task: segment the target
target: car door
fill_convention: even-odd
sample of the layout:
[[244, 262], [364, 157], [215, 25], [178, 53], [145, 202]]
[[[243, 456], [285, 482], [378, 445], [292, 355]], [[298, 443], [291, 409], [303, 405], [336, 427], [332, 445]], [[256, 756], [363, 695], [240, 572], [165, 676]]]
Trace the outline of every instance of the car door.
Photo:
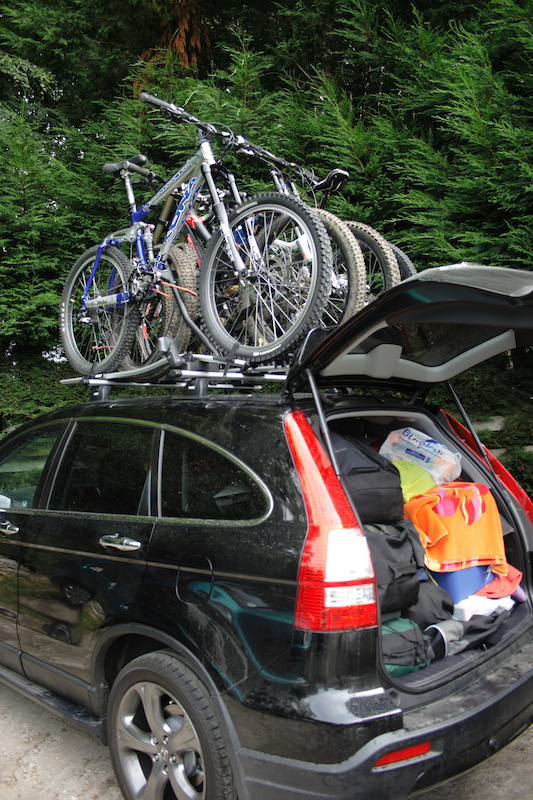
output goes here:
[[205, 438], [166, 429], [159, 473], [160, 516], [154, 530], [149, 553], [149, 570], [143, 588], [143, 600], [154, 622], [187, 643], [192, 651], [224, 671], [225, 685], [237, 683], [252, 671], [257, 671], [291, 646], [294, 600], [284, 581], [279, 584], [266, 578], [267, 562], [278, 563], [280, 530], [277, 523], [268, 524], [273, 508], [273, 498], [266, 484], [242, 461]]
[[38, 426], [32, 430], [13, 435], [6, 440], [0, 451], [0, 664], [20, 672], [19, 644], [16, 627], [18, 608], [17, 574], [22, 542], [37, 508], [43, 482], [47, 472], [46, 468], [59, 438], [65, 427], [65, 422], [50, 425]]
[[130, 620], [145, 568], [146, 553], [154, 521], [151, 512], [151, 469], [153, 445], [158, 436], [158, 428], [148, 424], [134, 424], [129, 420], [88, 418], [74, 423], [50, 487], [47, 506], [34, 514], [24, 532], [19, 572], [19, 600], [18, 631], [25, 673], [31, 680], [83, 703], [90, 679], [91, 658], [98, 638], [106, 625]]
[[[465, 428], [447, 415], [448, 423], [464, 441], [469, 441], [484, 463], [489, 465], [533, 521], [533, 513], [529, 499], [501, 464], [482, 447], [460, 399], [451, 384], [452, 379], [473, 367], [503, 353], [521, 349], [530, 358], [533, 342], [533, 273], [521, 270], [462, 263], [425, 270], [399, 284], [332, 332], [316, 330], [310, 333], [287, 377], [286, 391], [292, 395], [308, 383], [320, 401], [319, 389], [372, 393], [386, 403], [386, 397], [408, 395], [408, 405], [423, 408], [430, 389], [440, 384], [444, 385], [463, 418]], [[533, 535], [526, 530], [524, 534], [529, 550], [533, 552]], [[326, 441], [329, 455], [335, 461], [332, 445]], [[327, 440], [327, 426], [322, 421], [321, 428]]]
[[351, 387], [372, 386], [377, 389], [406, 390], [415, 393], [451, 379], [462, 372], [500, 353], [533, 345], [533, 273], [525, 271], [476, 265], [460, 264], [426, 270], [396, 286], [331, 333], [315, 330], [309, 336], [297, 359], [293, 363], [287, 379], [287, 391], [294, 392], [311, 377], [319, 387]]

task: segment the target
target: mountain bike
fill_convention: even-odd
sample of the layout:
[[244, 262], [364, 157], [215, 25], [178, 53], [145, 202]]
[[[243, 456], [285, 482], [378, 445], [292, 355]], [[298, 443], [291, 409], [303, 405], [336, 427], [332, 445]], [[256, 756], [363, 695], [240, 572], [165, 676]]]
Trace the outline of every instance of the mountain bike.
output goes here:
[[[343, 169], [333, 169], [324, 180], [318, 180], [312, 171], [276, 155], [241, 136], [228, 132], [228, 140], [232, 148], [237, 152], [267, 163], [275, 186], [279, 193], [301, 197], [301, 188], [306, 195], [314, 197], [315, 211], [320, 217], [333, 241], [333, 249], [338, 255], [338, 260], [343, 266], [340, 279], [343, 283], [343, 291], [339, 294], [345, 299], [342, 305], [335, 293], [336, 277], [333, 273], [333, 291], [330, 297], [330, 309], [337, 301], [337, 309], [330, 316], [332, 323], [339, 323], [344, 321], [383, 292], [400, 282], [401, 274], [398, 261], [392, 247], [376, 230], [365, 224], [353, 221], [345, 222], [324, 209], [330, 195], [343, 189], [350, 175]], [[359, 246], [354, 254], [353, 238]], [[326, 320], [328, 315], [328, 306], [325, 313]]]
[[[330, 239], [333, 257], [331, 290], [327, 299], [321, 322], [326, 327], [341, 324], [363, 306], [365, 293], [365, 269], [364, 258], [356, 240], [345, 223], [322, 207], [310, 207], [323, 224]], [[254, 154], [261, 160], [268, 161], [276, 190], [281, 194], [302, 198], [295, 187], [288, 188], [285, 176], [281, 170], [281, 166], [291, 169], [301, 169], [226, 129], [222, 133], [225, 149], [240, 152], [244, 141], [248, 149], [248, 154]], [[320, 187], [323, 199], [344, 186], [348, 175], [344, 170], [336, 169], [331, 171], [324, 180], [311, 179], [313, 186]], [[242, 195], [234, 175], [220, 159], [216, 166], [217, 172], [227, 187], [229, 201], [237, 204], [242, 202]], [[198, 233], [189, 231], [187, 235], [196, 252], [202, 254], [207, 239], [204, 229]], [[207, 207], [207, 222], [212, 215]], [[310, 173], [300, 170], [307, 175], [309, 180]]]
[[[330, 213], [321, 208], [311, 208], [323, 224], [329, 237], [333, 256], [331, 289], [326, 301], [320, 324], [325, 327], [337, 325], [352, 316], [363, 304], [365, 293], [365, 266], [363, 256], [359, 246], [346, 224]], [[186, 249], [190, 252], [187, 258], [194, 263], [195, 258], [200, 266], [205, 256], [205, 250], [211, 238], [210, 230], [216, 218], [207, 196], [203, 196], [198, 211], [202, 217], [192, 213], [187, 219], [185, 235], [187, 244], [179, 245], [183, 249], [175, 267], [181, 274]], [[128, 356], [122, 364], [122, 369], [132, 369], [136, 364], [143, 369], [143, 378], [152, 380], [161, 377], [168, 369], [168, 363], [158, 361], [157, 340], [146, 340], [146, 326], [143, 326], [143, 348], [136, 348], [137, 359]], [[235, 176], [220, 157], [211, 170], [228, 190], [224, 201], [231, 207], [239, 205], [244, 201]], [[168, 321], [180, 317], [169, 313], [163, 316], [163, 322], [158, 329], [158, 336], [165, 336], [174, 340], [173, 353], [183, 353], [185, 342], [189, 343], [189, 337], [185, 339], [181, 328], [176, 330]], [[346, 182], [347, 173], [342, 170], [332, 170], [322, 182], [313, 181], [323, 193], [323, 198], [340, 189]], [[226, 130], [222, 133], [225, 149], [234, 149], [239, 138]], [[197, 353], [205, 352], [205, 347], [193, 337], [191, 345]], [[274, 182], [276, 190], [283, 194], [291, 193], [281, 186], [282, 174]], [[164, 208], [160, 223], [169, 218], [169, 208]], [[272, 232], [280, 225], [283, 220], [280, 216]], [[282, 247], [282, 241], [274, 241], [273, 246]], [[153, 239], [157, 240], [158, 232], [157, 228]], [[180, 273], [180, 285], [184, 282]], [[150, 363], [154, 364], [153, 369], [148, 368]], [[299, 197], [294, 190], [294, 196]]]
[[[130, 210], [130, 226], [111, 233], [80, 257], [66, 279], [61, 301], [60, 330], [65, 354], [74, 368], [82, 375], [109, 372], [131, 359], [136, 341], [145, 341], [145, 331], [157, 329], [155, 308], [172, 310], [166, 299], [173, 299], [186, 323], [212, 353], [233, 358], [245, 358], [250, 364], [272, 362], [285, 356], [312, 326], [319, 324], [331, 286], [332, 253], [326, 231], [313, 212], [298, 199], [269, 192], [252, 196], [228, 213], [218, 189], [213, 172], [216, 161], [211, 142], [221, 135], [214, 126], [198, 119], [181, 108], [144, 93], [141, 100], [159, 108], [168, 119], [198, 127], [198, 151], [138, 209], [131, 176], [140, 175], [152, 189], [161, 180], [145, 166], [147, 159], [141, 155], [104, 166], [104, 173], [119, 176], [124, 182]], [[197, 302], [204, 329], [199, 328], [189, 312], [182, 296], [196, 291], [179, 283], [179, 256], [175, 248], [195, 212], [195, 205], [204, 187], [216, 219], [200, 267]], [[163, 225], [164, 239], [157, 243], [158, 226], [146, 219], [162, 202], [176, 208], [171, 219]], [[147, 348], [147, 361], [160, 358], [156, 348]]]

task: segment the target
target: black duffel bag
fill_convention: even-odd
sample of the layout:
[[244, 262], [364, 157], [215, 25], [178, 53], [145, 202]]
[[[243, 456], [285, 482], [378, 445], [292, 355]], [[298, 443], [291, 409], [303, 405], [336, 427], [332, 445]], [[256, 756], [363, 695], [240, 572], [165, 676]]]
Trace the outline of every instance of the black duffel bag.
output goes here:
[[453, 616], [454, 604], [452, 597], [429, 577], [420, 581], [419, 588], [418, 601], [407, 609], [403, 611], [403, 616], [417, 623], [417, 624], [423, 631], [429, 626], [451, 618]]
[[343, 487], [352, 500], [362, 523], [393, 523], [404, 518], [404, 504], [401, 486], [400, 473], [391, 461], [381, 456], [369, 446], [355, 439], [331, 431], [330, 435]]
[[417, 532], [411, 520], [402, 520], [394, 524], [369, 524], [362, 527], [366, 537], [373, 563], [377, 586], [379, 605], [382, 613], [400, 612], [416, 604], [419, 596], [419, 581], [418, 570], [424, 567], [424, 550]]
[[399, 677], [429, 665], [434, 656], [433, 652], [421, 629], [411, 620], [402, 617], [398, 617], [389, 621], [383, 622], [381, 628], [381, 637], [382, 659], [386, 670], [392, 677]]

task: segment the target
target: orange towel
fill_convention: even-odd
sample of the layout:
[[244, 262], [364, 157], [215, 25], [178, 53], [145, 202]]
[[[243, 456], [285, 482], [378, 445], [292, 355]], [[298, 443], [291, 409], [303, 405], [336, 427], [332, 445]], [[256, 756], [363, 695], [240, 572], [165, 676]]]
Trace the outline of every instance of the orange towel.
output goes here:
[[479, 565], [492, 565], [496, 574], [507, 575], [507, 568], [501, 522], [495, 501], [488, 487], [482, 484], [452, 482], [438, 486], [425, 494], [414, 498], [405, 504], [405, 514], [414, 524], [419, 534], [426, 553], [425, 563], [429, 569], [439, 572], [447, 572]]

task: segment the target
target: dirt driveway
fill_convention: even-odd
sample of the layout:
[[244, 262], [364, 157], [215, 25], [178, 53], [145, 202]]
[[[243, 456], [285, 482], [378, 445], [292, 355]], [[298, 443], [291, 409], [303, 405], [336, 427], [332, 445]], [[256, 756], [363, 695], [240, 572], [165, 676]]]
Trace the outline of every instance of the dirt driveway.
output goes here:
[[[60, 719], [0, 684], [0, 800], [121, 800], [122, 796], [116, 785], [106, 749], [92, 738], [63, 723]], [[531, 796], [533, 782], [533, 726], [507, 748], [470, 773], [446, 785], [418, 795], [419, 800], [522, 800]]]

